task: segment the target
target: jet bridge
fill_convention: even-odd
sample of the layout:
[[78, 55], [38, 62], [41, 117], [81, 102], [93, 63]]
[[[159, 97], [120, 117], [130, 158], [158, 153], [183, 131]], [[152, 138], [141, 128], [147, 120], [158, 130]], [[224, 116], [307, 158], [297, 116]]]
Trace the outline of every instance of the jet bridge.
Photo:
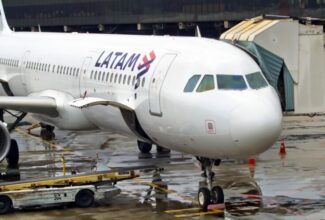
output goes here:
[[292, 111], [298, 114], [310, 114], [314, 113], [325, 112], [325, 46], [324, 48], [325, 37], [323, 29], [324, 20], [306, 18], [302, 19], [294, 19], [287, 17], [264, 16], [243, 21], [226, 32], [221, 35], [220, 39], [242, 48], [252, 55], [258, 62], [264, 74], [272, 86], [276, 88], [281, 98], [282, 106], [284, 111]]

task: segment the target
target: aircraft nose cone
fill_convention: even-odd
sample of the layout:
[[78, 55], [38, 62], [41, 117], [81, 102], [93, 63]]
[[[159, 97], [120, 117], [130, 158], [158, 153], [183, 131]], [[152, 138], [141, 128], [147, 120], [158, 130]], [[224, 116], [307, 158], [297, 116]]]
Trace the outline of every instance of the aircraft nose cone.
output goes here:
[[263, 103], [251, 104], [245, 104], [241, 105], [235, 109], [231, 113], [231, 132], [232, 138], [236, 146], [240, 152], [243, 152], [243, 157], [247, 157], [260, 154], [272, 146], [279, 136], [281, 131], [282, 115], [281, 107], [277, 104], [267, 103]]

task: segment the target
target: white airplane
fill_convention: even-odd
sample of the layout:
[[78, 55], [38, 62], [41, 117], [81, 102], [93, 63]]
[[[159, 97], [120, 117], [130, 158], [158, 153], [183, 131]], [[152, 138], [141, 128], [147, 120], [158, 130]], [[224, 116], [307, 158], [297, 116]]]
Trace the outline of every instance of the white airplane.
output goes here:
[[219, 165], [221, 159], [232, 158], [245, 158], [259, 154], [272, 146], [281, 132], [282, 113], [278, 96], [275, 90], [269, 85], [257, 63], [248, 54], [232, 45], [217, 40], [189, 37], [153, 36], [135, 36], [108, 34], [46, 33], [16, 33], [11, 31], [7, 23], [1, 0], [0, 3], [0, 78], [1, 86], [0, 108], [24, 112], [9, 130], [5, 123], [0, 122], [0, 161], [7, 159], [10, 164], [17, 164], [19, 156], [16, 140], [10, 140], [9, 131], [28, 113], [43, 123], [65, 130], [104, 130], [137, 137], [139, 149], [145, 153], [151, 150], [152, 144], [196, 156], [201, 164], [207, 186], [200, 187], [198, 194], [199, 204], [205, 209], [209, 204], [223, 202], [224, 196], [221, 187], [215, 186], [212, 169], [213, 165]]

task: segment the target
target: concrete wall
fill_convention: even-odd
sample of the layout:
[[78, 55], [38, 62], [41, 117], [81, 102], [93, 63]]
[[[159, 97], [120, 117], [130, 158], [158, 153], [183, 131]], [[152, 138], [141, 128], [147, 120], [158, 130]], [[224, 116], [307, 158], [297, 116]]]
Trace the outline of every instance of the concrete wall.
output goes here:
[[298, 34], [299, 30], [299, 25], [298, 21], [288, 20], [289, 21], [284, 20], [279, 22], [272, 26], [262, 31], [261, 33], [256, 35], [254, 42], [260, 45], [264, 48], [273, 53], [283, 58], [292, 76], [295, 83], [298, 83], [299, 79], [298, 74], [298, 68], [299, 58], [298, 54], [299, 46]]
[[304, 113], [325, 112], [325, 70], [324, 59], [325, 61], [324, 38], [323, 30], [322, 26], [300, 25], [299, 30], [299, 80], [298, 84], [295, 84], [295, 113]]

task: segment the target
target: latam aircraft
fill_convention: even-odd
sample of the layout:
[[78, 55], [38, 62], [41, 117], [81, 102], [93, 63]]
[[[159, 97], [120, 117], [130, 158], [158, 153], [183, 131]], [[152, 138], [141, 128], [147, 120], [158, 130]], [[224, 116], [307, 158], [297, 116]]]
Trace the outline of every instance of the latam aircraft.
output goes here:
[[281, 129], [282, 113], [278, 96], [275, 90], [269, 85], [257, 63], [250, 56], [240, 49], [226, 43], [211, 39], [188, 37], [154, 36], [135, 36], [107, 34], [47, 33], [16, 33], [11, 31], [7, 23], [1, 0], [0, 3], [0, 79], [1, 85], [0, 109], [15, 110], [23, 113], [9, 129], [5, 123], [0, 122], [0, 161], [6, 159], [11, 164], [17, 164], [19, 156], [16, 140], [10, 139], [9, 131], [28, 113], [43, 123], [65, 130], [77, 131], [84, 130], [99, 130], [115, 132], [136, 137], [139, 149], [144, 153], [150, 151], [152, 144], [162, 147], [194, 155], [201, 164], [204, 178], [206, 176], [206, 185], [199, 188], [198, 197], [199, 204], [205, 209], [209, 204], [224, 202], [223, 190], [214, 184], [213, 165], [219, 165], [222, 158], [245, 158], [259, 154], [272, 146], [279, 136]]

